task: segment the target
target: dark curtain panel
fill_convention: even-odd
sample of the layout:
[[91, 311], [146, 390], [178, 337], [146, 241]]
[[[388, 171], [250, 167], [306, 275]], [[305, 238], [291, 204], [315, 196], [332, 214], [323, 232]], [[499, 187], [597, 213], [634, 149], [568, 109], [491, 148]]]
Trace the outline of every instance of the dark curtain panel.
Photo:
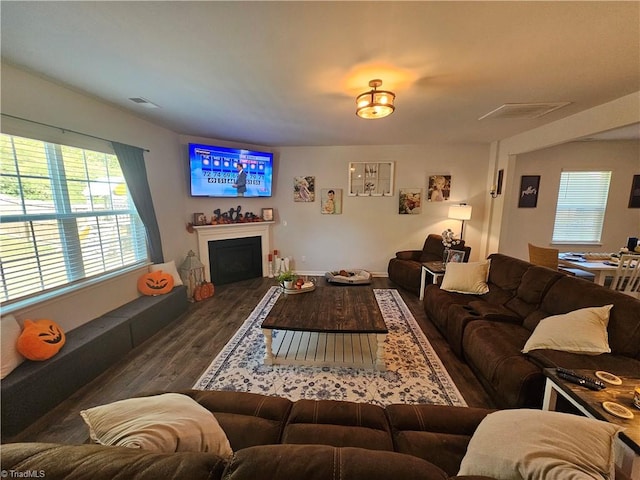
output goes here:
[[147, 243], [149, 251], [150, 259], [153, 263], [163, 263], [163, 256], [161, 238], [153, 204], [144, 161], [144, 150], [138, 147], [112, 142], [113, 147], [122, 170], [133, 201], [136, 208], [146, 229], [147, 239]]

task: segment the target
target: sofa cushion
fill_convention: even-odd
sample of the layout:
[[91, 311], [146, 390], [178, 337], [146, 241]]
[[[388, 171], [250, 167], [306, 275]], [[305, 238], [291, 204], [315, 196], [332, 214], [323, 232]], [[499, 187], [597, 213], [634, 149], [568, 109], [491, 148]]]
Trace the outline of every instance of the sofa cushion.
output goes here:
[[[544, 298], [541, 307], [549, 315], [561, 314], [587, 307], [601, 306], [611, 304], [615, 305], [610, 312], [608, 328], [608, 342], [613, 353], [634, 358], [640, 360], [640, 300], [632, 297], [571, 276], [564, 276], [551, 286]], [[528, 326], [532, 331], [535, 326]]]
[[42, 478], [59, 479], [127, 480], [134, 478], [138, 480], [178, 479], [200, 480], [213, 480], [222, 479], [225, 461], [213, 453], [193, 452], [159, 453], [121, 447], [106, 447], [99, 445], [65, 445], [45, 443], [13, 443], [0, 446], [2, 466], [3, 471], [21, 473], [42, 472]]
[[274, 444], [280, 442], [285, 423], [293, 403], [288, 399], [245, 392], [241, 393], [230, 391], [209, 391], [189, 390], [182, 393], [191, 397], [208, 410], [214, 414], [218, 422], [226, 433], [232, 448], [235, 451], [252, 446], [266, 444]]
[[589, 355], [595, 355], [611, 352], [608, 343], [607, 327], [609, 319], [609, 314], [612, 304], [600, 307], [592, 307], [580, 309], [566, 314], [547, 317], [539, 323], [523, 348], [523, 353], [539, 349], [547, 349], [564, 351]]
[[516, 295], [510, 299], [505, 304], [509, 309], [517, 313], [520, 317], [524, 318], [539, 307], [545, 294], [549, 288], [563, 275], [548, 268], [537, 266], [532, 266], [525, 271], [516, 292]]
[[424, 262], [442, 260], [444, 249], [444, 245], [442, 242], [442, 236], [435, 234], [429, 234], [424, 243], [419, 261]]
[[487, 280], [490, 263], [488, 260], [481, 262], [459, 263], [451, 263], [447, 264], [446, 271], [441, 286], [441, 290], [466, 294], [481, 295], [487, 293], [489, 290], [486, 282]]
[[590, 376], [596, 371], [601, 370], [624, 376], [635, 377], [640, 377], [640, 360], [613, 354], [603, 354], [594, 356], [553, 350], [535, 350], [526, 354], [530, 360], [542, 368], [548, 368], [563, 367], [568, 369], [581, 370], [590, 370]]
[[393, 450], [393, 445], [387, 419], [383, 408], [371, 404], [342, 401], [326, 400], [322, 401], [310, 400], [299, 400], [293, 404], [282, 438], [282, 443], [308, 444], [308, 443], [329, 445], [337, 447], [358, 447], [376, 450]]
[[454, 305], [466, 305], [470, 302], [478, 299], [479, 297], [474, 295], [470, 295], [444, 291], [437, 285], [430, 284], [426, 286], [424, 293], [424, 298], [423, 303], [425, 312], [430, 320], [433, 322], [440, 332], [446, 335], [449, 312], [450, 307]]
[[565, 413], [533, 410], [505, 410], [489, 414], [480, 424], [471, 439], [468, 450], [461, 464], [459, 475], [485, 475], [505, 480], [537, 478], [614, 478], [614, 444], [616, 434], [622, 429], [618, 426], [610, 423]]
[[81, 415], [89, 427], [91, 440], [102, 445], [120, 446], [159, 452], [197, 451], [214, 453], [225, 459], [233, 454], [227, 438], [212, 413], [188, 396], [175, 393], [168, 393], [161, 395], [127, 399], [81, 411]]
[[521, 351], [529, 336], [530, 332], [522, 326], [508, 323], [485, 320], [471, 321], [465, 328], [463, 336], [463, 347], [464, 355], [470, 367], [500, 408], [531, 407], [540, 407], [542, 403], [544, 376], [540, 368], [528, 359]]
[[225, 480], [254, 480], [258, 478], [268, 478], [272, 480], [289, 480], [294, 479], [317, 480], [335, 479], [348, 480], [386, 480], [392, 478], [398, 478], [406, 480], [445, 480], [449, 477], [445, 472], [436, 466], [419, 458], [395, 452], [376, 451], [350, 447], [340, 448], [324, 445], [270, 445], [252, 447], [239, 451], [229, 464], [225, 473]]

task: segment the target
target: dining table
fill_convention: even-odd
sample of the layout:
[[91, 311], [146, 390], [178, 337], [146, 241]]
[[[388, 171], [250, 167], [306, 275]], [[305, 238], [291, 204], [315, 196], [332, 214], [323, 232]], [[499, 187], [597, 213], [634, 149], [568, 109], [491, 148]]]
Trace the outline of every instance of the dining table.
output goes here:
[[600, 285], [604, 285], [606, 278], [614, 276], [618, 266], [617, 262], [612, 258], [591, 258], [587, 255], [574, 253], [560, 253], [558, 257], [559, 265], [567, 267], [580, 269], [594, 274], [595, 276], [594, 282]]

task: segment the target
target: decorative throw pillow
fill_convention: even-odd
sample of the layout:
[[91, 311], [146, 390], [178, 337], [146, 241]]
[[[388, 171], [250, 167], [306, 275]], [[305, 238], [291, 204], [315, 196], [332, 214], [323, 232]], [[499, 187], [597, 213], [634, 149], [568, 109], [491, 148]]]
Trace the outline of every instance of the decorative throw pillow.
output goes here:
[[536, 410], [514, 409], [495, 412], [486, 416], [473, 434], [457, 475], [475, 475], [491, 477], [500, 480], [579, 478], [593, 478], [606, 479], [613, 478], [614, 468], [614, 451], [615, 435], [622, 429], [614, 424], [566, 413]]
[[54, 321], [47, 319], [35, 320], [37, 321], [27, 320], [24, 321], [24, 327], [17, 341], [16, 346], [18, 352], [28, 359], [35, 361], [43, 361], [52, 357], [57, 354], [66, 342], [66, 337], [60, 326]]
[[169, 393], [155, 396], [127, 399], [81, 411], [80, 414], [90, 429], [90, 437], [94, 442], [104, 445], [128, 447], [167, 453], [180, 451], [203, 452], [210, 452], [225, 458], [230, 457], [233, 453], [226, 435], [212, 413], [188, 396], [175, 393]]
[[445, 274], [440, 287], [443, 290], [466, 294], [474, 294], [479, 295], [487, 293], [489, 290], [487, 283], [490, 261], [462, 263], [447, 263]]
[[538, 349], [549, 349], [581, 354], [594, 355], [611, 352], [608, 342], [607, 326], [609, 321], [609, 313], [613, 305], [607, 305], [600, 307], [590, 307], [577, 310], [561, 315], [549, 316], [540, 321], [527, 341], [522, 351], [524, 353]]
[[23, 362], [24, 358], [17, 349], [17, 342], [22, 330], [20, 325], [13, 315], [5, 315], [0, 320], [1, 359], [0, 378], [4, 378]]
[[172, 275], [174, 279], [174, 286], [183, 285], [183, 282], [177, 270], [174, 259], [172, 261], [160, 264], [154, 264], [149, 266], [149, 272], [154, 272], [160, 270], [164, 272], [168, 273]]

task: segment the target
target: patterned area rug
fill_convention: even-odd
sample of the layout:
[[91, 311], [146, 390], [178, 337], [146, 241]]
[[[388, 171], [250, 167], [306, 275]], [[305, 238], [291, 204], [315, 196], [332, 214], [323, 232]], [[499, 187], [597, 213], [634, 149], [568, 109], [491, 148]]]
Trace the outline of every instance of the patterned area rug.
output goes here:
[[305, 399], [329, 399], [371, 403], [383, 406], [396, 403], [467, 406], [463, 398], [398, 292], [392, 289], [374, 289], [375, 296], [389, 332], [385, 345], [386, 371], [340, 367], [280, 366], [263, 365], [265, 347], [260, 325], [280, 295], [280, 288], [273, 286], [267, 293], [249, 317], [192, 388], [200, 390], [219, 390], [251, 392], [284, 397], [292, 400]]

